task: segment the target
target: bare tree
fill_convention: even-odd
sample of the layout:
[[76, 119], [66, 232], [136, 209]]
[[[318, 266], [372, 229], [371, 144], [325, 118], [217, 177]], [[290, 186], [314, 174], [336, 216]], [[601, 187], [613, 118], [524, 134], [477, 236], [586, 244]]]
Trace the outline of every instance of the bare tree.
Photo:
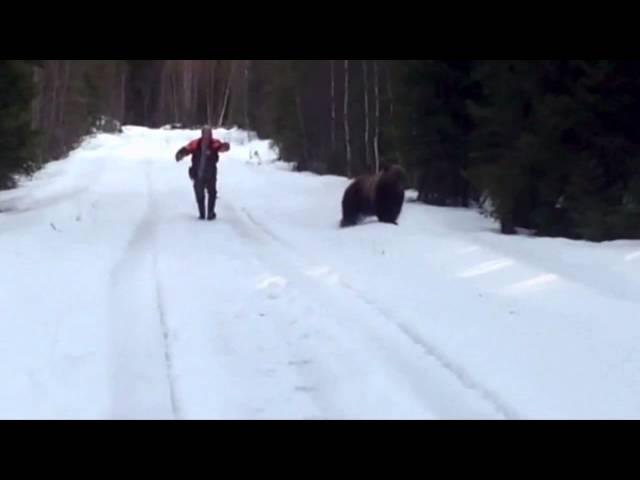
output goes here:
[[250, 74], [251, 60], [245, 60], [245, 66], [244, 73], [245, 71], [244, 80], [244, 97], [245, 95], [244, 104], [244, 128], [250, 131], [249, 114], [249, 96]]
[[191, 97], [192, 87], [191, 83], [192, 73], [192, 65], [190, 60], [182, 60], [181, 64], [182, 76], [183, 97], [182, 108], [182, 118], [189, 122], [191, 114]]
[[31, 111], [31, 128], [35, 130], [38, 126], [40, 118], [41, 107], [42, 97], [41, 76], [40, 68], [34, 65], [32, 68], [33, 83], [36, 88], [36, 93], [33, 98], [32, 102]]
[[126, 103], [127, 69], [123, 64], [121, 67], [120, 80], [120, 103], [119, 118], [120, 122], [124, 122], [126, 113]]
[[351, 148], [350, 143], [349, 118], [348, 116], [349, 112], [348, 108], [349, 92], [349, 60], [344, 60], [344, 82], [345, 86], [344, 91], [344, 109], [343, 114], [345, 135], [346, 157], [347, 162], [346, 169], [348, 177], [351, 177], [352, 173]]
[[374, 59], [373, 63], [374, 75], [374, 85], [375, 107], [375, 122], [374, 145], [375, 171], [379, 172], [380, 167], [379, 154], [379, 140], [380, 118], [380, 107], [379, 84], [379, 78], [378, 61]]
[[43, 100], [42, 105], [47, 114], [42, 114], [41, 127], [44, 132], [44, 137], [43, 148], [46, 155], [49, 155], [53, 139], [53, 134], [55, 131], [56, 112], [59, 104], [57, 100], [58, 96], [59, 74], [61, 61], [57, 60], [50, 60], [45, 63], [45, 67], [43, 83]]
[[205, 87], [205, 96], [207, 115], [207, 124], [211, 125], [213, 122], [213, 115], [215, 104], [215, 98], [216, 72], [217, 60], [209, 60], [207, 69], [208, 80]]
[[295, 93], [296, 107], [298, 119], [299, 124], [302, 136], [303, 148], [303, 166], [306, 167], [308, 158], [307, 143], [307, 139], [304, 118], [302, 102], [298, 80], [296, 78], [295, 83]]
[[178, 122], [181, 120], [179, 108], [178, 90], [177, 79], [177, 73], [174, 72], [173, 69], [169, 69], [169, 73], [168, 73], [170, 81], [171, 89], [170, 87], [171, 92], [171, 96], [173, 107], [174, 122]]
[[[56, 127], [64, 125], [65, 113], [66, 113], [67, 97], [71, 75], [71, 60], [63, 60], [63, 69], [60, 100], [60, 107], [58, 110], [58, 117], [55, 123]], [[56, 128], [56, 131], [59, 135], [60, 148], [64, 149], [65, 145], [66, 133], [65, 128]]]
[[230, 61], [229, 73], [226, 86], [223, 104], [218, 121], [217, 127], [222, 126], [228, 106], [230, 93], [231, 89], [231, 82], [235, 64], [234, 60]]
[[392, 84], [390, 72], [390, 67], [387, 62], [385, 71], [386, 75], [387, 92], [389, 99], [389, 107], [390, 117], [393, 122], [394, 110], [394, 97], [392, 88]]
[[363, 74], [363, 78], [364, 106], [364, 119], [365, 123], [364, 136], [365, 158], [365, 164], [368, 170], [370, 165], [369, 152], [369, 112], [368, 85], [367, 64], [366, 60], [362, 60]]
[[396, 121], [394, 111], [394, 94], [392, 86], [393, 84], [390, 71], [391, 67], [388, 60], [385, 66], [387, 93], [389, 100], [389, 115], [390, 129], [392, 136], [392, 140], [394, 147], [394, 153], [401, 161], [402, 157], [400, 150], [397, 147], [397, 136]]
[[330, 60], [331, 90], [331, 144], [332, 152], [335, 152], [336, 146], [336, 108], [335, 85], [335, 60]]
[[201, 110], [200, 105], [200, 101], [202, 96], [201, 87], [203, 76], [203, 61], [199, 60], [194, 62], [194, 74], [192, 80], [192, 99], [193, 103], [192, 114], [192, 121], [202, 123]]

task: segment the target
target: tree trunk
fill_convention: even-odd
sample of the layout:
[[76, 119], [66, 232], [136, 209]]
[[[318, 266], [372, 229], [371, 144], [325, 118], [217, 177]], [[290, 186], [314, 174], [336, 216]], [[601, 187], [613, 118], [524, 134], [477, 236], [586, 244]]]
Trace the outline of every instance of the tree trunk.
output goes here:
[[206, 112], [206, 116], [207, 118], [206, 123], [207, 125], [211, 125], [212, 112], [211, 109], [211, 96], [210, 89], [207, 88], [205, 91]]
[[364, 119], [365, 123], [364, 134], [365, 158], [365, 164], [368, 171], [370, 169], [369, 144], [369, 110], [368, 87], [368, 79], [367, 64], [365, 59], [362, 62], [363, 71], [364, 111]]
[[64, 117], [66, 100], [67, 95], [68, 85], [70, 66], [70, 60], [62, 60], [62, 78], [61, 87], [60, 104], [58, 112], [57, 124], [63, 126]]
[[514, 223], [512, 218], [505, 218], [500, 220], [501, 232], [503, 234], [508, 235], [512, 235], [516, 234], [515, 224]]
[[244, 102], [244, 128], [248, 131], [250, 130], [249, 115], [249, 88], [250, 84], [249, 80], [250, 72], [251, 60], [245, 60], [245, 66], [244, 85], [245, 89], [244, 94], [245, 97]]
[[386, 76], [386, 80], [387, 92], [389, 99], [389, 116], [390, 126], [393, 148], [395, 154], [398, 158], [398, 160], [401, 160], [401, 153], [398, 147], [397, 133], [394, 110], [394, 96], [392, 87], [392, 83], [390, 71], [390, 67], [387, 62], [385, 70]]
[[330, 60], [331, 88], [331, 147], [333, 153], [336, 149], [336, 108], [335, 85], [335, 60]]
[[125, 66], [122, 66], [122, 71], [120, 81], [120, 112], [119, 119], [121, 123], [125, 123], [126, 119], [126, 79], [127, 71]]
[[345, 88], [344, 91], [344, 106], [343, 115], [345, 135], [346, 159], [347, 163], [346, 168], [346, 172], [348, 177], [352, 176], [351, 148], [350, 143], [348, 110], [349, 90], [349, 60], [344, 60], [344, 84]]
[[176, 83], [176, 76], [170, 71], [169, 73], [171, 81], [171, 88], [173, 104], [173, 109], [174, 123], [177, 123], [181, 121], [179, 114], [178, 95], [177, 91], [178, 89]]
[[44, 130], [44, 156], [50, 157], [55, 149], [55, 138], [54, 134], [57, 130], [56, 123], [58, 105], [58, 94], [59, 76], [61, 61], [57, 60], [47, 60], [45, 68], [45, 80], [46, 90], [42, 91], [45, 98], [43, 105], [47, 111], [47, 115], [42, 116], [41, 128]]
[[190, 113], [191, 101], [190, 97], [191, 87], [191, 77], [190, 60], [182, 60], [181, 64], [182, 76], [182, 117], [184, 121], [189, 125], [191, 120], [190, 116], [191, 112]]
[[221, 127], [222, 126], [228, 106], [230, 92], [231, 86], [231, 81], [234, 69], [234, 60], [230, 60], [230, 71], [228, 77], [223, 104], [218, 121], [217, 127]]
[[205, 73], [206, 78], [205, 87], [205, 92], [206, 112], [207, 118], [206, 122], [208, 126], [213, 124], [214, 107], [215, 95], [215, 74], [216, 60], [209, 60], [206, 66]]
[[303, 160], [302, 165], [299, 165], [300, 169], [305, 169], [308, 163], [308, 159], [307, 142], [305, 125], [301, 97], [299, 83], [297, 79], [295, 79], [295, 89], [296, 105], [297, 113], [299, 124], [301, 130], [303, 146]]
[[192, 104], [191, 109], [191, 121], [197, 123], [197, 124], [201, 123], [200, 110], [198, 107], [199, 103], [199, 91], [200, 77], [199, 73], [200, 71], [199, 67], [200, 61], [194, 60], [192, 63], [192, 80], [191, 85], [192, 89], [191, 94], [191, 100]]
[[461, 190], [462, 188], [461, 199], [461, 206], [465, 208], [468, 208], [470, 204], [470, 185], [466, 178], [462, 177], [461, 181], [462, 183]]
[[385, 68], [386, 76], [387, 92], [389, 99], [389, 106], [390, 118], [393, 123], [394, 111], [394, 98], [392, 89], [392, 85], [389, 67], [388, 64], [386, 70]]
[[59, 115], [56, 123], [59, 127], [58, 131], [60, 135], [59, 139], [61, 151], [66, 152], [66, 131], [64, 122], [66, 110], [67, 94], [69, 87], [71, 72], [71, 60], [65, 60], [63, 63], [63, 72], [61, 88], [60, 104], [58, 112]]
[[[32, 103], [32, 116], [31, 129], [36, 130], [40, 127], [42, 119], [43, 81], [44, 67], [43, 68], [33, 67], [33, 80], [36, 93]], [[40, 145], [36, 152], [37, 156], [37, 163], [43, 163], [43, 149]]]
[[375, 120], [374, 147], [375, 169], [376, 173], [379, 172], [380, 167], [379, 148], [379, 140], [380, 118], [380, 108], [379, 85], [379, 80], [378, 61], [374, 59], [373, 63], [374, 73], [374, 84], [375, 106]]
[[216, 73], [218, 69], [218, 61], [213, 59], [211, 67], [211, 87], [210, 85], [211, 91], [211, 118], [208, 124], [213, 126], [215, 108], [216, 104], [215, 90], [216, 84]]
[[34, 87], [36, 92], [34, 96], [32, 101], [31, 114], [31, 129], [37, 129], [39, 123], [40, 115], [40, 110], [42, 91], [40, 80], [40, 69], [35, 66], [32, 69], [32, 78]]

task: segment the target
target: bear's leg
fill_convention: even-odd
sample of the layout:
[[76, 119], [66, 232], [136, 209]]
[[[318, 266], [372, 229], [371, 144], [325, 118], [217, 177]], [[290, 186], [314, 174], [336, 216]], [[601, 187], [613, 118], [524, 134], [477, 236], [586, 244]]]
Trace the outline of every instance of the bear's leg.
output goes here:
[[340, 227], [342, 228], [354, 226], [358, 223], [358, 218], [356, 217], [347, 217], [343, 216], [340, 223]]
[[353, 184], [347, 188], [343, 197], [342, 206], [342, 218], [340, 224], [341, 227], [353, 226], [357, 224], [360, 216], [361, 209], [359, 197], [359, 193], [356, 187]]
[[398, 194], [379, 196], [380, 200], [376, 206], [376, 214], [380, 222], [383, 223], [398, 225], [398, 219], [400, 215], [404, 201], [404, 197], [403, 193], [396, 193]]

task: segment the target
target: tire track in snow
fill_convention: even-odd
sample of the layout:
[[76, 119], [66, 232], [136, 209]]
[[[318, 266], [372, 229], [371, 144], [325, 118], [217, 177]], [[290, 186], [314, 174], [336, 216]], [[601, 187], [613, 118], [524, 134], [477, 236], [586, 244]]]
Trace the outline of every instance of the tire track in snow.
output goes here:
[[[157, 314], [162, 331], [165, 365], [170, 397], [171, 407], [173, 418], [180, 419], [180, 411], [176, 394], [174, 370], [173, 369], [173, 359], [170, 346], [169, 330], [168, 328], [164, 303], [163, 301], [164, 297], [163, 289], [161, 284], [158, 266], [158, 252], [155, 226], [152, 226], [151, 237], [153, 261], [153, 272]], [[153, 192], [151, 176], [147, 163], [146, 176], [147, 174], [147, 189], [149, 208], [147, 212], [148, 219], [157, 211], [157, 206]]]
[[[327, 411], [337, 411], [336, 405], [314, 387], [309, 385], [309, 367], [313, 361], [307, 359], [308, 355], [296, 348], [291, 339], [291, 326], [298, 324], [299, 319], [292, 318], [291, 308], [283, 309], [272, 302], [270, 308], [278, 312], [278, 315], [271, 316], [277, 318], [275, 327], [281, 334], [280, 336], [288, 347], [290, 358], [287, 362], [287, 366], [293, 368], [299, 385], [293, 387], [293, 390], [306, 396], [316, 413], [310, 416], [306, 416], [305, 419], [322, 419], [327, 417]], [[255, 252], [257, 244], [262, 242], [263, 236], [259, 230], [243, 219], [234, 206], [225, 201], [218, 200], [218, 205], [224, 210], [222, 222], [229, 218], [228, 223], [236, 234], [246, 242], [248, 248]], [[270, 264], [259, 250], [254, 257], [255, 261], [272, 271]], [[308, 334], [302, 334], [297, 340], [308, 338]], [[268, 297], [272, 300], [278, 297]]]
[[180, 411], [177, 399], [173, 369], [173, 360], [170, 347], [170, 343], [169, 332], [166, 320], [165, 308], [164, 308], [162, 287], [159, 280], [157, 262], [157, 254], [155, 250], [155, 243], [154, 241], [153, 264], [155, 283], [155, 292], [157, 313], [162, 331], [165, 365], [171, 405], [172, 416], [176, 419], [180, 419]]
[[110, 346], [112, 350], [112, 370], [111, 374], [112, 396], [112, 416], [116, 418], [147, 419], [177, 419], [179, 412], [172, 375], [172, 363], [162, 297], [162, 290], [157, 273], [157, 252], [156, 248], [153, 203], [149, 165], [144, 164], [145, 190], [141, 195], [146, 202], [146, 208], [119, 261], [114, 267], [111, 274], [110, 310]]
[[[425, 401], [430, 408], [434, 407], [446, 417], [458, 416], [462, 412], [456, 412], [450, 407], [451, 399], [435, 399], [436, 395], [426, 387], [431, 387], [415, 380], [425, 374], [424, 370], [429, 366], [422, 363], [412, 363], [401, 347], [393, 351], [393, 341], [376, 332], [390, 326], [406, 342], [419, 348], [420, 352], [448, 373], [458, 386], [471, 393], [473, 397], [480, 400], [485, 406], [489, 406], [499, 418], [513, 419], [518, 417], [515, 411], [497, 396], [472, 378], [463, 368], [453, 362], [423, 339], [418, 337], [390, 316], [374, 302], [352, 287], [340, 280], [337, 285], [341, 287], [339, 292], [330, 291], [328, 286], [315, 279], [311, 279], [299, 272], [304, 268], [305, 258], [295, 247], [281, 238], [261, 223], [245, 208], [240, 208], [241, 218], [234, 208], [230, 207], [240, 225], [233, 225], [237, 229], [245, 230], [250, 227], [261, 233], [261, 244], [270, 247], [277, 247], [281, 261], [276, 263], [281, 267], [287, 263], [292, 265], [286, 270], [293, 275], [296, 284], [300, 285], [309, 284], [314, 291], [319, 292], [318, 299], [313, 299], [312, 304], [322, 303], [322, 309], [332, 311], [343, 317], [358, 317], [358, 313], [363, 311], [367, 313], [366, 318], [380, 324], [380, 329], [369, 330], [370, 324], [360, 324], [362, 328], [358, 330], [359, 338], [356, 340], [362, 341], [362, 334], [369, 334], [368, 342], [383, 348], [385, 356], [398, 368], [402, 364], [403, 381], [410, 383], [416, 394]], [[348, 296], [350, 303], [340, 301], [340, 291]], [[330, 305], [339, 305], [336, 310]], [[409, 381], [410, 373], [415, 374]], [[352, 315], [340, 315], [347, 312]], [[464, 399], [459, 398], [460, 401], [464, 404]], [[475, 407], [468, 406], [470, 411]], [[380, 366], [373, 366], [374, 370]]]
[[518, 419], [519, 415], [513, 408], [508, 405], [494, 393], [472, 378], [462, 367], [451, 361], [443, 354], [409, 326], [399, 323], [394, 320], [392, 315], [388, 314], [384, 309], [373, 302], [358, 290], [343, 280], [340, 280], [341, 285], [352, 292], [379, 312], [425, 352], [429, 356], [433, 358], [436, 362], [449, 371], [457, 378], [460, 383], [470, 390], [475, 391], [489, 403], [491, 403], [495, 408], [505, 419], [512, 420]]
[[[496, 410], [506, 419], [519, 419], [518, 413], [496, 394], [476, 380], [462, 367], [450, 359], [409, 327], [396, 321], [393, 316], [359, 290], [339, 277], [338, 284], [375, 310], [391, 324], [417, 345], [429, 356], [458, 379], [458, 381], [468, 389], [474, 391], [494, 406]], [[282, 239], [263, 224], [254, 218], [246, 208], [241, 208], [243, 212], [252, 224], [261, 230], [273, 240], [299, 257], [302, 258], [298, 249], [288, 242]]]

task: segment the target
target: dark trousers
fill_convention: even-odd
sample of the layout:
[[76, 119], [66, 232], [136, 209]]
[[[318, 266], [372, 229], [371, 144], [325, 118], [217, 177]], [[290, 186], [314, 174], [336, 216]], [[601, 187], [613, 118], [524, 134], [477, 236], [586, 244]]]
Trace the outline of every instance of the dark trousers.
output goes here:
[[194, 190], [199, 211], [200, 217], [205, 219], [205, 190], [208, 197], [207, 200], [207, 208], [208, 218], [212, 218], [215, 213], [215, 207], [217, 194], [217, 190], [216, 186], [217, 182], [217, 167], [212, 171], [208, 172], [200, 179], [195, 178], [193, 182], [194, 186]]

